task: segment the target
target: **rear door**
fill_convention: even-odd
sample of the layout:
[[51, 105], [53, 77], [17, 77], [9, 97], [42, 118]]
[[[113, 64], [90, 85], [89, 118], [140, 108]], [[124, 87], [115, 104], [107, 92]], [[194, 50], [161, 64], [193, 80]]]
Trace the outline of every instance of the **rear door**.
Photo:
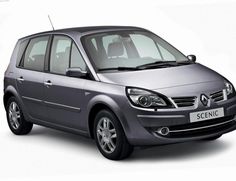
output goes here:
[[43, 101], [44, 95], [43, 91], [44, 91], [43, 79], [44, 75], [43, 70], [44, 72], [44, 63], [46, 56], [47, 49], [49, 38], [49, 36], [40, 36], [42, 37], [33, 38], [29, 41], [28, 45], [22, 57], [17, 74], [17, 88], [20, 95], [21, 96], [26, 109], [32, 118], [42, 119], [43, 118], [44, 110]]
[[86, 110], [81, 109], [83, 104], [86, 104], [85, 99], [85, 95], [84, 86], [87, 80], [78, 78], [66, 77], [66, 69], [70, 67], [79, 67], [83, 70], [86, 70], [86, 66], [75, 44], [72, 39], [66, 36], [58, 35], [54, 35], [52, 43], [51, 50], [48, 73], [46, 74], [44, 79], [45, 95], [45, 103], [47, 107], [45, 116], [47, 117], [47, 121], [64, 126], [73, 128], [82, 129], [82, 123], [84, 114], [82, 113]]

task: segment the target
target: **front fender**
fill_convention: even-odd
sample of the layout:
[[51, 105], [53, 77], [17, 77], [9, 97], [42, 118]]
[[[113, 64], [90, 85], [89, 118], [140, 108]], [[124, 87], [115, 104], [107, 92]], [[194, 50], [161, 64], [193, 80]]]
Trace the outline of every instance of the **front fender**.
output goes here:
[[[106, 106], [116, 115], [120, 122], [123, 128], [125, 133], [127, 133], [129, 130], [129, 125], [128, 125], [125, 117], [120, 106], [119, 106], [115, 100], [110, 97], [106, 95], [96, 95], [96, 96], [92, 98], [89, 102], [87, 106], [88, 114], [89, 112], [88, 117], [87, 119], [89, 120], [89, 115], [92, 108], [98, 104], [102, 104]], [[88, 122], [89, 125], [89, 121]]]

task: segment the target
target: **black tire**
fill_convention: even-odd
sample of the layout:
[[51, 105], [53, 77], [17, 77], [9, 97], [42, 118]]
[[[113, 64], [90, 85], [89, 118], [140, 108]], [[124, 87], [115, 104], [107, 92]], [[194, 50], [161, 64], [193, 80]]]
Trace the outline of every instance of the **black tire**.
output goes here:
[[[24, 118], [21, 108], [18, 101], [15, 97], [10, 97], [7, 103], [6, 110], [8, 125], [10, 129], [14, 134], [19, 135], [25, 135], [29, 133], [32, 129], [33, 125], [33, 123], [27, 122]], [[14, 113], [14, 115], [18, 115], [20, 117], [18, 118], [17, 119], [17, 124], [12, 123], [15, 121], [12, 121], [13, 119], [11, 115], [13, 115], [12, 113], [10, 116], [10, 113], [11, 105], [12, 107], [14, 103], [16, 106], [17, 113]]]
[[205, 141], [213, 141], [221, 137], [223, 135], [219, 135], [211, 137], [203, 139], [201, 140]]
[[[133, 151], [133, 146], [129, 144], [126, 137], [122, 127], [121, 124], [116, 116], [109, 110], [102, 110], [97, 113], [97, 114], [95, 118], [93, 130], [94, 132], [94, 136], [97, 146], [99, 150], [102, 154], [105, 157], [111, 160], [121, 160], [126, 158], [130, 156], [130, 155]], [[104, 117], [105, 118], [110, 121], [108, 130], [115, 130], [115, 133], [111, 133], [117, 136], [114, 138], [107, 138], [108, 142], [106, 144], [104, 140], [103, 142], [104, 135], [103, 136], [96, 131], [102, 127], [97, 127], [99, 126], [103, 118], [104, 121]], [[109, 151], [108, 147], [109, 148], [108, 144], [112, 145], [116, 145], [113, 151], [108, 152], [103, 150], [106, 149]], [[105, 146], [102, 149], [101, 143], [102, 142], [107, 145]], [[113, 137], [110, 133], [110, 137]], [[101, 133], [105, 134], [104, 131]], [[109, 144], [112, 142], [114, 143], [113, 144]], [[100, 130], [104, 130], [106, 129], [102, 129]], [[111, 139], [115, 140], [111, 141]], [[109, 142], [110, 139], [110, 143]]]

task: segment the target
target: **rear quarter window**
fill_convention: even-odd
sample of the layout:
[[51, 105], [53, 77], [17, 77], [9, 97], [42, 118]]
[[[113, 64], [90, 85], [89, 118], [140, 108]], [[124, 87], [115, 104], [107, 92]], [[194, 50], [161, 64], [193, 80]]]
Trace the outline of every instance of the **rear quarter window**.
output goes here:
[[19, 66], [21, 60], [25, 50], [29, 41], [30, 40], [24, 40], [19, 43], [19, 47], [17, 55], [16, 65]]

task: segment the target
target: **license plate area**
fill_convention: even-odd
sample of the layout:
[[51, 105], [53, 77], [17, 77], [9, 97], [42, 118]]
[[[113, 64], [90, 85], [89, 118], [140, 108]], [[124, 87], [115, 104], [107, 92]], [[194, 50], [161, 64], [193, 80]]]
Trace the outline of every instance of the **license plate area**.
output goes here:
[[190, 121], [191, 123], [196, 122], [208, 120], [217, 118], [224, 117], [224, 108], [219, 108], [215, 109], [212, 109], [203, 111], [195, 112], [190, 113]]

